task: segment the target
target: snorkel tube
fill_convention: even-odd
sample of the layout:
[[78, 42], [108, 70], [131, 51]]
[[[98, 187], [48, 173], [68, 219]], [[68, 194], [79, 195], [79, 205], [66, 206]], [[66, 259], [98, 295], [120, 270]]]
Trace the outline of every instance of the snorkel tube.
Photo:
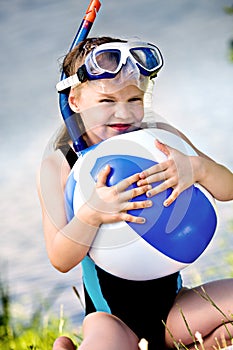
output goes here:
[[[82, 138], [75, 116], [73, 112], [70, 108], [68, 102], [68, 95], [60, 92], [59, 97], [59, 102], [60, 110], [68, 131], [73, 143], [74, 151], [78, 152], [86, 148], [86, 144]], [[91, 0], [91, 1], [88, 7], [85, 15], [82, 21], [75, 37], [69, 50], [69, 52], [82, 41], [87, 37], [89, 33], [95, 19], [96, 15], [100, 8], [101, 4], [99, 0]], [[67, 78], [64, 72], [62, 72], [60, 80]]]

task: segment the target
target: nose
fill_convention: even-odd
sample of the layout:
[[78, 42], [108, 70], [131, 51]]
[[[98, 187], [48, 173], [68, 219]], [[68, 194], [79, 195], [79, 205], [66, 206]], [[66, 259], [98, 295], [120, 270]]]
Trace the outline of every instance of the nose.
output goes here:
[[122, 119], [129, 119], [131, 114], [130, 111], [129, 104], [125, 102], [118, 102], [115, 107], [115, 109], [114, 114], [115, 118]]

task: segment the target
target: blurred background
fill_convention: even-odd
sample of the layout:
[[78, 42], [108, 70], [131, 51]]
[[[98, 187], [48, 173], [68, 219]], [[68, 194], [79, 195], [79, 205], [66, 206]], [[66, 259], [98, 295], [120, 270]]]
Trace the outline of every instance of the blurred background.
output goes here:
[[[61, 303], [64, 309], [64, 315], [78, 325], [84, 315], [81, 304], [72, 289], [72, 285], [80, 288], [80, 271], [79, 266], [67, 274], [61, 274], [53, 268], [47, 258], [42, 229], [40, 208], [36, 190], [36, 175], [45, 150], [52, 137], [62, 123], [55, 86], [60, 77], [60, 68], [59, 63], [68, 50], [90, 1], [60, 0], [1, 0], [0, 13], [0, 42], [1, 52], [0, 59], [1, 81], [0, 88], [1, 104], [0, 135], [1, 165], [0, 182], [1, 190], [0, 213], [0, 278], [7, 281], [14, 304], [14, 314], [29, 313], [33, 308], [48, 299], [52, 311], [59, 315]], [[165, 59], [165, 65], [157, 80], [154, 99], [156, 112], [186, 134], [196, 146], [211, 157], [233, 170], [233, 64], [230, 60], [230, 47], [233, 35], [233, 17], [225, 11], [225, 7], [232, 7], [232, 0], [145, 0], [123, 1], [104, 0], [90, 35], [109, 35], [119, 37], [135, 37], [152, 42], [159, 46]], [[207, 251], [198, 261], [183, 272], [184, 280], [190, 285], [212, 279], [231, 276], [233, 270], [231, 262], [233, 202], [217, 203], [219, 215], [219, 224], [217, 234]]]

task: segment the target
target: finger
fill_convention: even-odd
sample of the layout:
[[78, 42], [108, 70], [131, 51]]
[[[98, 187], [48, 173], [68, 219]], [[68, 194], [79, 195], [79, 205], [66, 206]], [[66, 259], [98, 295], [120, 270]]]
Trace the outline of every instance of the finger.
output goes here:
[[162, 171], [164, 172], [159, 172], [159, 173], [148, 176], [146, 179], [140, 180], [137, 182], [138, 187], [139, 186], [141, 186], [146, 184], [150, 184], [158, 182], [165, 181], [167, 177], [166, 171]]
[[165, 171], [168, 167], [169, 163], [166, 161], [159, 163], [149, 168], [142, 171], [139, 175], [140, 180], [148, 178], [151, 175], [159, 173]]
[[175, 189], [174, 189], [169, 197], [164, 201], [163, 205], [166, 207], [167, 207], [173, 203], [177, 198], [179, 194], [179, 192]]
[[127, 191], [122, 192], [121, 197], [121, 201], [129, 201], [129, 200], [141, 195], [152, 189], [152, 186], [150, 185], [143, 185], [145, 186], [137, 187], [133, 188]]
[[147, 197], [151, 197], [168, 189], [168, 188], [172, 188], [175, 185], [172, 179], [169, 179], [165, 181], [156, 186], [150, 190], [146, 192]]
[[145, 223], [146, 221], [147, 220], [143, 217], [137, 217], [124, 212], [121, 213], [121, 218], [123, 221], [136, 223], [141, 224]]
[[125, 210], [131, 210], [142, 209], [152, 207], [153, 203], [151, 200], [147, 200], [143, 201], [132, 201], [127, 203], [125, 207]]
[[144, 217], [136, 216], [130, 214], [125, 211], [121, 211], [123, 212], [117, 214], [111, 215], [111, 220], [109, 220], [109, 223], [113, 223], [125, 221], [126, 222], [132, 222], [142, 224], [146, 222], [145, 218]]
[[99, 173], [97, 177], [96, 188], [101, 187], [106, 186], [106, 184], [107, 178], [110, 172], [111, 168], [109, 165], [106, 165]]
[[122, 192], [124, 191], [130, 186], [134, 183], [136, 183], [139, 179], [139, 173], [137, 173], [121, 181], [116, 185], [117, 187], [118, 192]]

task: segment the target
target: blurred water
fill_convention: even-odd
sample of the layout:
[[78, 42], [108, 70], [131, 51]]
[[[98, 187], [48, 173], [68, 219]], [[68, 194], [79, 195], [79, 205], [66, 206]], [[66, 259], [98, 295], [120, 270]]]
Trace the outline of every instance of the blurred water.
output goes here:
[[[1, 110], [0, 144], [1, 148], [1, 169], [0, 178], [1, 194], [0, 211], [1, 215], [0, 228], [1, 266], [2, 276], [8, 279], [13, 298], [17, 303], [19, 309], [25, 313], [40, 303], [42, 298], [58, 295], [51, 308], [59, 315], [59, 305], [63, 302], [65, 315], [73, 321], [79, 323], [82, 316], [82, 308], [77, 298], [72, 291], [72, 285], [80, 286], [80, 272], [79, 267], [64, 275], [54, 270], [49, 263], [44, 245], [39, 204], [36, 191], [35, 178], [46, 145], [61, 122], [59, 114], [55, 85], [59, 78], [59, 60], [69, 48], [89, 1], [35, 0], [2, 0], [0, 8], [0, 56], [1, 82], [0, 86]], [[223, 6], [231, 4], [231, 0], [196, 1], [188, 0], [147, 0], [143, 2], [137, 0], [133, 2], [102, 0], [102, 7], [90, 35], [107, 35], [129, 37], [136, 36], [155, 43], [161, 48], [165, 58], [165, 66], [158, 79], [155, 94], [156, 111], [179, 128], [201, 149], [220, 162], [233, 169], [233, 124], [232, 119], [233, 101], [232, 97], [233, 77], [233, 65], [228, 62], [228, 42], [233, 35], [232, 28], [232, 18], [224, 13]], [[207, 254], [183, 273], [186, 281], [190, 284], [197, 275], [197, 271], [201, 272], [203, 280], [229, 275], [233, 269], [225, 262], [224, 257], [231, 251], [232, 239], [227, 223], [232, 219], [232, 202], [218, 204], [220, 221], [217, 235]], [[207, 275], [209, 265], [217, 269], [215, 275]], [[57, 287], [56, 294], [51, 292]]]

